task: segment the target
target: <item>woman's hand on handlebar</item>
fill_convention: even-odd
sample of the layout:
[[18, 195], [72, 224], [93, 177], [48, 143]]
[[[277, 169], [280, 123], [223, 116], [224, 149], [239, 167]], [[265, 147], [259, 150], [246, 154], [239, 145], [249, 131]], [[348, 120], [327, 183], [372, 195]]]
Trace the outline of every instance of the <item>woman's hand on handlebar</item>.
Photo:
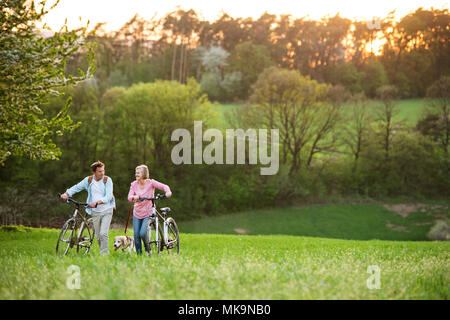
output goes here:
[[170, 198], [172, 196], [172, 192], [168, 191], [170, 192], [166, 192], [165, 195], [166, 198]]
[[[136, 201], [154, 200], [166, 199], [166, 195], [164, 194], [157, 194], [155, 197], [151, 198], [142, 197], [138, 197], [138, 199]], [[170, 194], [171, 196], [171, 193]], [[134, 200], [134, 197], [133, 198]]]
[[66, 191], [65, 193], [60, 195], [61, 199], [65, 201], [68, 201], [66, 200], [70, 197], [69, 196]]

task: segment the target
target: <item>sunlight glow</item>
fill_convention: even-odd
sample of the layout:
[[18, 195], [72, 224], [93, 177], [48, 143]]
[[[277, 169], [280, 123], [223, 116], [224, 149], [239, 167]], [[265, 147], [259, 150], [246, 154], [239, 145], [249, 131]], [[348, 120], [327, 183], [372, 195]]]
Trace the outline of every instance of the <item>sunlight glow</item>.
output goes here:
[[[395, 17], [399, 18], [420, 7], [427, 8], [448, 8], [448, 1], [438, 0], [379, 0], [375, 1], [345, 0], [338, 1], [330, 0], [303, 1], [281, 0], [249, 0], [245, 1], [239, 0], [218, 1], [202, 0], [167, 0], [163, 1], [131, 0], [124, 2], [120, 0], [61, 0], [57, 7], [50, 11], [44, 21], [54, 30], [60, 29], [66, 17], [69, 29], [84, 26], [89, 20], [91, 27], [100, 22], [107, 22], [106, 31], [117, 30], [137, 13], [145, 19], [149, 19], [155, 16], [160, 18], [169, 12], [176, 10], [178, 5], [185, 10], [193, 8], [198, 14], [200, 18], [212, 21], [216, 19], [224, 12], [235, 18], [240, 17], [250, 17], [257, 20], [264, 12], [277, 15], [289, 14], [295, 17], [306, 17], [311, 19], [318, 20], [328, 15], [333, 16], [337, 14], [353, 20], [370, 20], [376, 17], [386, 17], [391, 11], [395, 10]], [[50, 0], [52, 4], [56, 0]]]
[[386, 42], [386, 39], [382, 38], [377, 38], [372, 40], [372, 43], [367, 43], [365, 48], [368, 53], [372, 53], [376, 56], [378, 56], [382, 54], [383, 52], [383, 46]]

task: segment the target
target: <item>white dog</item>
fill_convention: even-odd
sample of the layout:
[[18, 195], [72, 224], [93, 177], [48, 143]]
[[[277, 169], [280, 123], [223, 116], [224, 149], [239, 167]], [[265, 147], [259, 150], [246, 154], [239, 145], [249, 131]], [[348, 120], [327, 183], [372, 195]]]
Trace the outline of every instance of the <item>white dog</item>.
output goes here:
[[123, 252], [124, 251], [130, 252], [134, 251], [135, 253], [136, 249], [135, 248], [134, 237], [126, 236], [116, 236], [114, 239], [114, 250], [116, 251], [121, 248]]

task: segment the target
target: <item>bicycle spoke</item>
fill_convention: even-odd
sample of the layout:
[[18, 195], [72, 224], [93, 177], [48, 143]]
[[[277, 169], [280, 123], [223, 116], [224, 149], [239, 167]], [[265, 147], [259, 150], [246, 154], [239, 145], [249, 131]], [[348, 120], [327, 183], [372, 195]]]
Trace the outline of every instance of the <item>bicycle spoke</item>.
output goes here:
[[84, 256], [85, 255], [89, 252], [90, 248], [91, 248], [94, 237], [93, 232], [89, 225], [90, 220], [89, 219], [82, 222], [79, 235], [78, 234], [77, 245], [77, 252], [79, 252], [82, 248], [81, 252]]
[[169, 254], [170, 250], [176, 248], [178, 255], [179, 253], [179, 233], [174, 219], [173, 218], [169, 218], [168, 220], [167, 218], [168, 227], [167, 242], [166, 246]]
[[[60, 232], [56, 248], [56, 254], [61, 255], [67, 255], [68, 252], [71, 247], [73, 242], [72, 237], [73, 239], [73, 232], [74, 222], [70, 220], [65, 223]], [[65, 243], [64, 245], [62, 244]]]

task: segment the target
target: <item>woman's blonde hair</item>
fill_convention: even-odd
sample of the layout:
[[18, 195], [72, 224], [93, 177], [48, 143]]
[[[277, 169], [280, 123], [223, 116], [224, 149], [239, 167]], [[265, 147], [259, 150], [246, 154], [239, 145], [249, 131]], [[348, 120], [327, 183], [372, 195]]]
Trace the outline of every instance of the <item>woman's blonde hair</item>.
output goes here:
[[147, 166], [145, 165], [140, 165], [138, 166], [137, 166], [135, 170], [140, 170], [143, 175], [144, 180], [145, 179], [149, 179], [149, 170]]

